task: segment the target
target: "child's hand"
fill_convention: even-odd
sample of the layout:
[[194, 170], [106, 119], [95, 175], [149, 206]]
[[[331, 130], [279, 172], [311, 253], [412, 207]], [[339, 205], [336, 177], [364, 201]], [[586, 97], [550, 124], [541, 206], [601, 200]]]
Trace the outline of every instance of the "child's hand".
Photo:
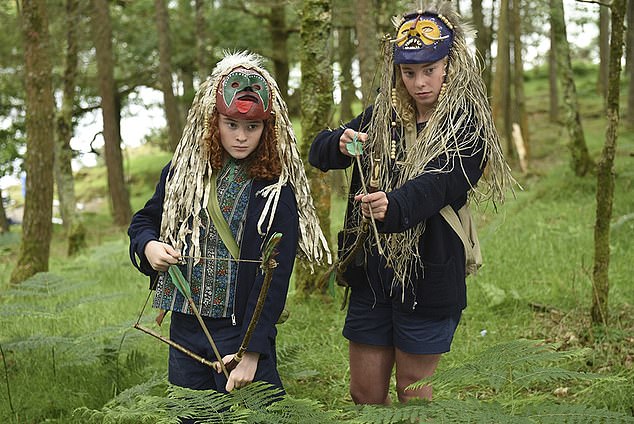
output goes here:
[[[256, 352], [246, 352], [239, 363], [237, 365], [230, 373], [226, 386], [226, 390], [230, 392], [235, 388], [240, 388], [245, 386], [252, 382], [253, 382], [257, 368], [260, 354]], [[226, 364], [230, 362], [234, 355], [228, 355], [223, 358], [223, 362]], [[220, 372], [220, 367], [218, 366], [216, 371]]]
[[347, 128], [344, 132], [340, 138], [339, 143], [339, 149], [341, 153], [347, 156], [352, 157], [362, 153], [362, 147], [363, 143], [367, 141], [368, 135], [367, 133], [358, 132], [354, 130]]
[[386, 215], [389, 201], [388, 200], [385, 192], [381, 191], [376, 192], [367, 194], [368, 195], [360, 194], [355, 196], [354, 201], [361, 201], [361, 210], [364, 217], [369, 218], [371, 209], [373, 218], [378, 221], [383, 221]]
[[157, 271], [167, 271], [170, 265], [178, 263], [181, 258], [180, 252], [179, 252], [171, 246], [165, 243], [153, 240], [146, 244], [144, 251], [146, 257], [152, 268]]

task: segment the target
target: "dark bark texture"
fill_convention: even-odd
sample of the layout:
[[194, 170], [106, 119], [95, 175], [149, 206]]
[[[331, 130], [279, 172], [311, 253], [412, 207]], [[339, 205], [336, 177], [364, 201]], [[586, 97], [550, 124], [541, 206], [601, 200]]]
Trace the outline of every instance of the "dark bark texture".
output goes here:
[[48, 17], [45, 2], [34, 0], [23, 0], [22, 5], [22, 30], [24, 39], [26, 106], [26, 119], [27, 149], [25, 163], [27, 176], [22, 238], [17, 264], [9, 278], [12, 283], [21, 282], [39, 272], [48, 271], [48, 265], [52, 232], [51, 218], [52, 214], [54, 150], [54, 104], [52, 84], [52, 68], [49, 49]]

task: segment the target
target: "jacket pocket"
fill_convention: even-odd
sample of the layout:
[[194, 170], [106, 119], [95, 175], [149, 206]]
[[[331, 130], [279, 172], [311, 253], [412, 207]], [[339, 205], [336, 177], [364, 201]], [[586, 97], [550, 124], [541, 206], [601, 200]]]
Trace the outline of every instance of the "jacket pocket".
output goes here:
[[416, 279], [416, 300], [415, 309], [433, 308], [435, 309], [451, 307], [458, 303], [458, 284], [455, 260], [452, 256], [445, 264], [436, 264], [423, 261], [423, 268], [417, 270], [419, 274], [413, 277]]

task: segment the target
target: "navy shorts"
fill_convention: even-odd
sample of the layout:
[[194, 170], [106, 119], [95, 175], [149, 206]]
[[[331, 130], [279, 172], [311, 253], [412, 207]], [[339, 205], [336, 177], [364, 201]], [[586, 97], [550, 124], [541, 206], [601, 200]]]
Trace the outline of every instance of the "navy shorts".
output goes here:
[[[183, 387], [200, 390], [207, 390], [211, 389], [221, 392], [226, 392], [225, 387], [227, 381], [223, 373], [218, 373], [208, 366], [200, 363], [189, 356], [170, 346], [169, 353], [168, 379], [170, 383]], [[176, 312], [172, 312], [170, 327], [170, 338], [195, 353], [212, 361], [216, 360], [215, 354], [198, 321], [195, 316]], [[211, 319], [203, 318], [222, 357], [237, 352], [241, 342], [241, 327], [232, 325], [230, 319]], [[279, 388], [283, 389], [277, 369], [274, 339], [271, 339], [270, 354], [261, 354], [259, 359], [254, 381], [265, 381]]]
[[387, 296], [380, 292], [375, 294], [368, 288], [352, 288], [350, 297], [348, 310], [342, 335], [349, 340], [358, 343], [378, 346], [395, 347], [406, 353], [415, 354], [441, 354], [449, 351], [457, 327], [461, 317], [461, 311], [445, 317], [428, 317], [415, 310], [408, 311], [402, 308], [400, 294], [396, 293], [391, 296]]

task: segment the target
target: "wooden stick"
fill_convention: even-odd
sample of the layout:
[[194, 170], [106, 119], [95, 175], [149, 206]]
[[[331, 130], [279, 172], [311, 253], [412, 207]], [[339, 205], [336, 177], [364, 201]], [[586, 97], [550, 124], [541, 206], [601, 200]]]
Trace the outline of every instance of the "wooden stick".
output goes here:
[[191, 308], [200, 324], [202, 329], [206, 336], [217, 358], [221, 368], [228, 381], [229, 377], [229, 373], [224, 363], [215, 343], [204, 322], [192, 298], [190, 296], [188, 299]]
[[[369, 210], [371, 221], [371, 226], [373, 230], [375, 238], [376, 238], [377, 246], [378, 253], [382, 256], [384, 256], [384, 252], [382, 248], [380, 240], [379, 235], [374, 216], [372, 210], [372, 208], [369, 204]], [[366, 186], [364, 176], [360, 159], [360, 155], [355, 155], [357, 165], [359, 169], [361, 182], [362, 182], [362, 187], [364, 194], [368, 196], [369, 192]]]
[[158, 333], [137, 323], [133, 327], [160, 340], [191, 357], [201, 363], [215, 369], [214, 362], [210, 361], [191, 351], [187, 349], [181, 345]]

